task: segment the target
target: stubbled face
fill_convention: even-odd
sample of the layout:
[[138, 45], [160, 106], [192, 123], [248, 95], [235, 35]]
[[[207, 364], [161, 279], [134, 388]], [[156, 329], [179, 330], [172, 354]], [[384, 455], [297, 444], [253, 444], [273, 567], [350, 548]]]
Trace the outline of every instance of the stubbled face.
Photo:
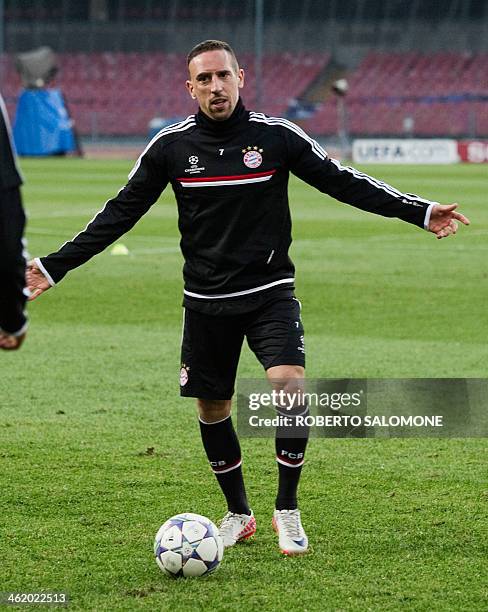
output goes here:
[[244, 84], [244, 71], [236, 66], [231, 55], [226, 50], [212, 50], [200, 54], [193, 58], [189, 65], [189, 80], [185, 83], [191, 96], [198, 101], [201, 110], [210, 118], [219, 121], [227, 119], [233, 113], [239, 98], [239, 90]]

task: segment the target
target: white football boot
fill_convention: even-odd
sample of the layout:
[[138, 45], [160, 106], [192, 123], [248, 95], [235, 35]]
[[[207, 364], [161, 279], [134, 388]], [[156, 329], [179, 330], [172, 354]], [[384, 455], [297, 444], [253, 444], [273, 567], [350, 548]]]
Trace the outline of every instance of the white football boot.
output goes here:
[[273, 516], [272, 525], [279, 537], [279, 546], [283, 554], [288, 555], [297, 555], [306, 553], [308, 550], [308, 538], [301, 524], [300, 512], [297, 508], [293, 510], [275, 510]]
[[223, 541], [224, 547], [229, 547], [234, 545], [239, 541], [252, 537], [256, 531], [256, 521], [251, 509], [251, 514], [238, 514], [230, 512], [227, 513], [222, 520], [219, 527], [219, 531]]

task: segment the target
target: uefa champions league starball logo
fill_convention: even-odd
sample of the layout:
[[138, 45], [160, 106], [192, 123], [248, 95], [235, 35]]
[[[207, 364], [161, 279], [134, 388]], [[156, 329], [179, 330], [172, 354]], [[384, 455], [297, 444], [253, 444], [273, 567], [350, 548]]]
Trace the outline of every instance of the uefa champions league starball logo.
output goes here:
[[253, 169], [258, 168], [262, 163], [263, 159], [261, 154], [263, 151], [263, 149], [260, 149], [256, 146], [252, 147], [248, 145], [247, 149], [243, 149], [242, 151], [244, 154], [243, 161], [246, 166]]

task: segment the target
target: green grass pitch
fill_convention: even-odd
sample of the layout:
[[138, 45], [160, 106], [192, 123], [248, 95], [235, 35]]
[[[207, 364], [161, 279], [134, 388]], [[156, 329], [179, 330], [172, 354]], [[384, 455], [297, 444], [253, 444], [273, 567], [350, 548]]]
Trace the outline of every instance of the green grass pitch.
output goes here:
[[[304, 558], [281, 558], [270, 523], [275, 491], [276, 471], [273, 440], [243, 440], [244, 470], [259, 529], [253, 540], [227, 551], [219, 572], [206, 579], [172, 581], [161, 574], [152, 557], [153, 537], [162, 521], [176, 512], [193, 511], [218, 520], [226, 509], [201, 448], [193, 401], [178, 398], [182, 280], [174, 200], [170, 189], [123, 241], [131, 251], [127, 258], [101, 254], [30, 306], [31, 328], [22, 352], [0, 355], [0, 591], [67, 590], [74, 610], [382, 610], [486, 610], [487, 596], [487, 463], [485, 439], [357, 440], [313, 439], [310, 444], [301, 489], [301, 509], [313, 548]], [[458, 200], [473, 224], [443, 241], [407, 224], [367, 214], [329, 199], [294, 179], [290, 185], [295, 240], [291, 252], [297, 266], [297, 293], [303, 304], [309, 377], [487, 377], [487, 255], [488, 216], [485, 167], [373, 167], [365, 170], [403, 189], [446, 203]], [[30, 253], [47, 254], [80, 230], [125, 181], [131, 161], [23, 160]], [[239, 377], [261, 377], [261, 368], [246, 347], [240, 364]]]

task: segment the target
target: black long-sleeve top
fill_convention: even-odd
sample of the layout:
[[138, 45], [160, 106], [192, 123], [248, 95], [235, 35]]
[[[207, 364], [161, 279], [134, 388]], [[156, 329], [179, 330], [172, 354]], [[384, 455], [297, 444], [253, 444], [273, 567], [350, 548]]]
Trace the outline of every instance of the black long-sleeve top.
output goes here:
[[224, 121], [213, 121], [201, 111], [181, 122], [163, 129], [153, 138], [135, 164], [127, 183], [113, 199], [109, 200], [84, 230], [54, 253], [40, 259], [41, 268], [53, 283], [60, 281], [68, 271], [82, 264], [112, 243], [131, 228], [158, 198], [170, 182], [177, 200], [182, 252], [185, 260], [183, 272], [185, 298], [192, 303], [242, 298], [278, 287], [292, 287], [294, 280], [294, 266], [288, 255], [291, 239], [291, 222], [288, 198], [288, 181], [290, 172], [322, 192], [358, 208], [388, 217], [396, 217], [423, 228], [434, 204], [415, 195], [402, 193], [389, 185], [330, 158], [321, 146], [296, 125], [286, 120], [247, 111], [240, 100], [231, 117]]

